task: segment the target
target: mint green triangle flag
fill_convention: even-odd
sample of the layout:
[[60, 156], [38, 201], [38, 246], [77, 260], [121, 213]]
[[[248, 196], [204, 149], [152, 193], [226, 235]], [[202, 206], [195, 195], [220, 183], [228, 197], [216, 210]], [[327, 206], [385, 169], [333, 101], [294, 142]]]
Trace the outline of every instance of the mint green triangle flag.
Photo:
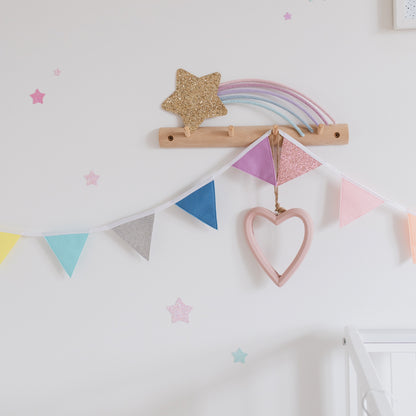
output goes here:
[[68, 275], [71, 277], [87, 239], [88, 235], [87, 232], [83, 234], [66, 234], [62, 235], [50, 236], [45, 237], [46, 240], [56, 256]]

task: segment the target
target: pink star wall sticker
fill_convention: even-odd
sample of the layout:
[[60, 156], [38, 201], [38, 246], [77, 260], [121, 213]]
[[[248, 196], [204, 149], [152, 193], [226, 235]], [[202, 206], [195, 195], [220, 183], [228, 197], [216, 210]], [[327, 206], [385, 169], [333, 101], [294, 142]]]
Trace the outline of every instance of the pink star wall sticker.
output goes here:
[[62, 71], [58, 68], [57, 68], [53, 71], [55, 76], [59, 76], [60, 75]]
[[286, 12], [284, 16], [283, 16], [285, 20], [291, 20], [292, 16], [289, 12]]
[[34, 104], [38, 103], [42, 103], [43, 105], [43, 97], [46, 95], [43, 93], [41, 93], [37, 88], [34, 93], [30, 95], [32, 97], [33, 103]]
[[88, 175], [84, 175], [84, 177], [86, 180], [86, 185], [98, 185], [97, 182], [100, 176], [95, 174], [93, 171], [90, 171]]
[[167, 308], [171, 315], [171, 322], [174, 323], [179, 321], [183, 321], [184, 322], [189, 323], [189, 313], [191, 312], [192, 308], [191, 306], [184, 304], [180, 298], [178, 298], [175, 304], [167, 307]]

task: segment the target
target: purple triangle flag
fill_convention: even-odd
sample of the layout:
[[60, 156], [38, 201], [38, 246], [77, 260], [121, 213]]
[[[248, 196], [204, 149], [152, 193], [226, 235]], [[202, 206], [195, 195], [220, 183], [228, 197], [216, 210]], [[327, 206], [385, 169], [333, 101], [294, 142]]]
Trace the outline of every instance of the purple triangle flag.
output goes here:
[[276, 176], [274, 163], [271, 149], [268, 136], [254, 147], [233, 165], [234, 167], [239, 169], [273, 185], [276, 185]]

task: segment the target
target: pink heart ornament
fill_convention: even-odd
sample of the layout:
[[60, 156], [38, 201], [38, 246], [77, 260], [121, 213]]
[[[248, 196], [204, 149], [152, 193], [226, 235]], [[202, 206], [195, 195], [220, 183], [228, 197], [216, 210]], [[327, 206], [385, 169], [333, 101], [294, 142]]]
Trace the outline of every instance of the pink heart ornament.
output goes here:
[[[249, 246], [260, 265], [275, 284], [280, 287], [284, 285], [300, 265], [306, 255], [311, 243], [313, 232], [313, 225], [312, 220], [307, 212], [299, 208], [290, 209], [277, 215], [273, 212], [261, 207], [256, 207], [249, 211], [245, 219], [245, 233]], [[256, 216], [261, 216], [268, 220], [277, 226], [282, 223], [293, 217], [299, 218], [304, 223], [304, 239], [294, 259], [283, 273], [279, 274], [273, 267], [267, 259], [259, 247], [254, 235], [253, 223]]]

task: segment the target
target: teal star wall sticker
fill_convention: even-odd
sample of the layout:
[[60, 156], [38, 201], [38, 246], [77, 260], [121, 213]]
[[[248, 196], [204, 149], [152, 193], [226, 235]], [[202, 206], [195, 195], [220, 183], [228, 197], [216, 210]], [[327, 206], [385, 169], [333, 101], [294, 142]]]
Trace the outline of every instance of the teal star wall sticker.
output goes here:
[[241, 362], [241, 363], [245, 363], [245, 359], [248, 354], [242, 351], [241, 348], [239, 348], [234, 352], [232, 352], [232, 353], [234, 359], [234, 363]]

